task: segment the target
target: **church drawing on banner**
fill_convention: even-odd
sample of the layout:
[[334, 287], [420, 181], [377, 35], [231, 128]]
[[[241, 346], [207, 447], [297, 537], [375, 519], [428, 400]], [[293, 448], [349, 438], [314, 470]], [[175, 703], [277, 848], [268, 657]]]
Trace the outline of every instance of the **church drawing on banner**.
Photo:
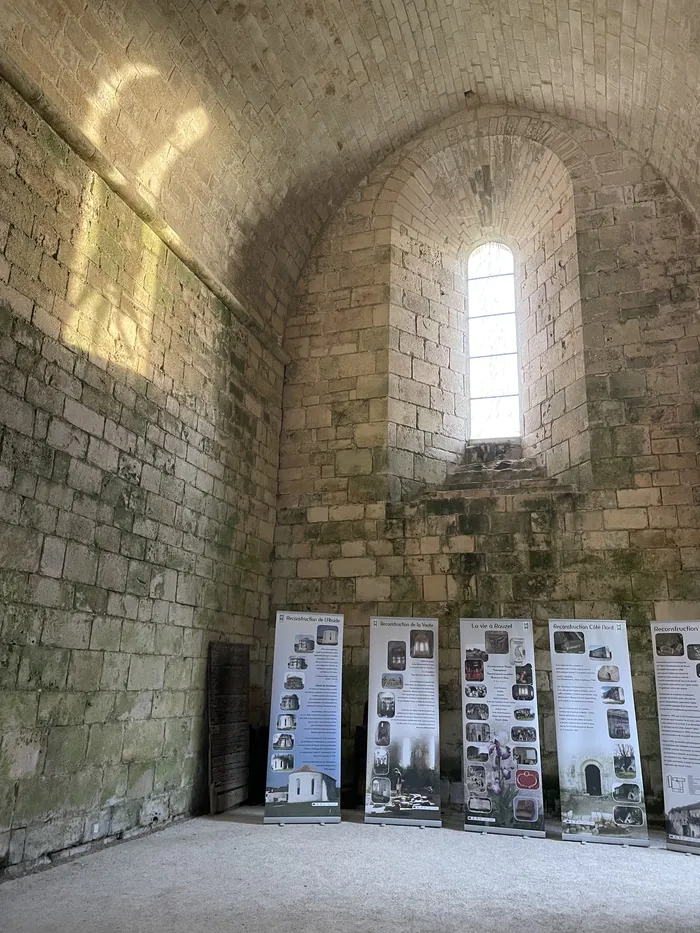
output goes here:
[[272, 802], [294, 804], [323, 803], [332, 803], [337, 801], [337, 785], [335, 779], [324, 773], [308, 765], [304, 765], [290, 773], [286, 793], [282, 788], [268, 789], [265, 802]]

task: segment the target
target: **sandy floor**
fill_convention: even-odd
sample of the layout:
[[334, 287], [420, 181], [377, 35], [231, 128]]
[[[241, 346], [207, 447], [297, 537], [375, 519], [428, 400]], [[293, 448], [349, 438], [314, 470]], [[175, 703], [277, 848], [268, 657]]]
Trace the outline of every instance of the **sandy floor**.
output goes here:
[[470, 834], [454, 829], [365, 826], [354, 812], [341, 825], [262, 826], [260, 810], [249, 809], [229, 817], [197, 819], [0, 887], [0, 930], [10, 933], [292, 933], [348, 933], [352, 931], [490, 933], [570, 933], [697, 933], [700, 929], [700, 858], [666, 851], [657, 836], [651, 849], [644, 849]]

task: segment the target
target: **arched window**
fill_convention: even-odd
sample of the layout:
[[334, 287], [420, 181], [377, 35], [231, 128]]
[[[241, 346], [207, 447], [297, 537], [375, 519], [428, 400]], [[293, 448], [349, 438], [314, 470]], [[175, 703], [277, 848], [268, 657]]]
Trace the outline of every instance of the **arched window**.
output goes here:
[[469, 440], [481, 440], [519, 437], [521, 433], [521, 421], [515, 305], [514, 257], [510, 249], [502, 243], [490, 242], [475, 249], [469, 257], [467, 270], [468, 306], [469, 400], [470, 405]]

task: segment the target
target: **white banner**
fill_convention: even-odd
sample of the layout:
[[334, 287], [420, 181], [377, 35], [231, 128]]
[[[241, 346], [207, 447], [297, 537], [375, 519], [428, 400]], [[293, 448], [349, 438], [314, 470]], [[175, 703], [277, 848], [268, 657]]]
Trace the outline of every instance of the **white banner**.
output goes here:
[[290, 612], [277, 612], [276, 622], [264, 823], [309, 822], [340, 822], [340, 731], [343, 630], [343, 615]]
[[551, 620], [549, 626], [560, 782], [563, 839], [632, 845], [649, 845], [626, 626], [624, 621], [572, 620]]
[[700, 854], [700, 621], [687, 622], [652, 622], [651, 626], [655, 671], [664, 789], [664, 802], [668, 848]]
[[534, 664], [533, 626], [530, 620], [460, 619], [462, 696], [465, 829], [469, 830], [545, 837], [536, 682]]
[[370, 626], [370, 652], [365, 822], [441, 826], [440, 795], [438, 680], [438, 623], [437, 619], [385, 618], [373, 617]]

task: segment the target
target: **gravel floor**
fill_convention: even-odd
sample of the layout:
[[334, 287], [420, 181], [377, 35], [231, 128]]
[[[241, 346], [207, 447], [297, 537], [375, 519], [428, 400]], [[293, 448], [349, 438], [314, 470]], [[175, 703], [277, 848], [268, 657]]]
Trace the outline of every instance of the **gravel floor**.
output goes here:
[[151, 835], [0, 886], [0, 930], [10, 933], [231, 933], [353, 933], [357, 931], [516, 933], [551, 931], [558, 933], [697, 933], [700, 928], [700, 858], [666, 851], [659, 836], [648, 849], [473, 834], [457, 830], [362, 825], [360, 814], [348, 813], [341, 825], [262, 826], [262, 810], [246, 809], [229, 816], [192, 820]]

